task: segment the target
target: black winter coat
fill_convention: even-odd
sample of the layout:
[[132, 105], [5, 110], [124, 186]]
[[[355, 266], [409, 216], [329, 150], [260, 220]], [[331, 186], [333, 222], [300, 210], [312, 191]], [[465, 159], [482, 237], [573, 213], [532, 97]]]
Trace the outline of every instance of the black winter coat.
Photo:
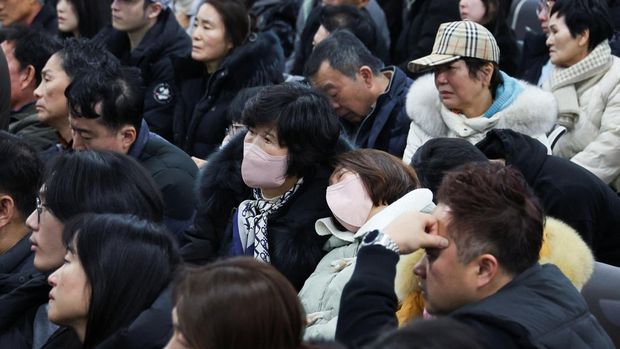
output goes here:
[[36, 270], [33, 265], [34, 254], [30, 250], [29, 234], [8, 251], [0, 257], [0, 314], [0, 348], [13, 348], [32, 347], [32, 326], [35, 314], [38, 306], [47, 302], [50, 289], [46, 276]]
[[404, 71], [413, 76], [407, 69], [407, 64], [412, 60], [422, 57], [431, 53], [435, 38], [439, 27], [443, 22], [460, 21], [459, 6], [459, 0], [416, 0], [411, 6], [406, 15], [404, 24], [396, 45], [393, 44], [392, 61]]
[[522, 58], [517, 77], [534, 85], [538, 85], [543, 66], [549, 61], [549, 53], [546, 44], [546, 35], [543, 33], [526, 33], [524, 40]]
[[[611, 341], [597, 321], [589, 311], [587, 305], [577, 290], [555, 265], [549, 264], [542, 266], [537, 264], [522, 272], [496, 293], [477, 302], [466, 305], [454, 311], [450, 316], [471, 327], [478, 334], [477, 338], [485, 348], [593, 348], [613, 348]], [[395, 315], [398, 304], [394, 289], [394, 282], [399, 255], [379, 245], [361, 247], [357, 257], [357, 263], [351, 279], [344, 288], [337, 327], [336, 339], [350, 348], [359, 348], [370, 343], [383, 333], [391, 329], [396, 329], [398, 323]]]
[[109, 51], [119, 58], [123, 64], [140, 68], [145, 89], [144, 118], [152, 131], [167, 139], [172, 141], [172, 128], [173, 122], [172, 118], [176, 97], [173, 93], [174, 73], [172, 62], [173, 57], [185, 57], [191, 53], [191, 39], [179, 24], [170, 9], [167, 9], [160, 14], [156, 23], [146, 34], [138, 46], [134, 50], [130, 50], [130, 43], [126, 33], [115, 30], [110, 26], [102, 30], [93, 40], [105, 43]]
[[[186, 234], [188, 242], [181, 250], [185, 262], [201, 264], [211, 261], [217, 257], [228, 256], [230, 251], [233, 231], [232, 222], [233, 212], [243, 200], [253, 199], [251, 189], [245, 185], [241, 176], [241, 164], [243, 157], [243, 143], [244, 133], [232, 139], [228, 144], [210, 158], [209, 162], [200, 172], [198, 183], [198, 209], [194, 228]], [[326, 202], [325, 194], [332, 168], [318, 164], [318, 169], [314, 176], [306, 176], [302, 185], [283, 207], [268, 217], [268, 237], [271, 264], [284, 274], [299, 291], [307, 278], [313, 271], [324, 254], [322, 248], [327, 238], [316, 234], [314, 226], [316, 220], [331, 214]], [[350, 148], [341, 142], [343, 150]]]
[[241, 89], [248, 87], [276, 84], [283, 82], [284, 58], [278, 39], [271, 31], [250, 35], [246, 42], [240, 46], [233, 49], [212, 75], [206, 76], [205, 65], [188, 58], [175, 60], [175, 68], [178, 90], [177, 94], [178, 98], [174, 112], [174, 143], [189, 154], [204, 159], [218, 149], [225, 135], [225, 131], [229, 123], [226, 117], [227, 106]]
[[504, 158], [507, 165], [513, 166], [523, 174], [527, 182], [539, 198], [546, 214], [563, 221], [575, 229], [592, 249], [597, 261], [620, 267], [620, 198], [600, 179], [580, 166], [566, 159], [548, 155], [546, 147], [538, 141], [528, 136], [509, 130], [491, 130], [477, 146], [490, 159]]
[[148, 126], [143, 122], [141, 129], [135, 142], [129, 150], [128, 154], [136, 159], [149, 173], [160, 190], [164, 203], [164, 223], [177, 238], [191, 225], [195, 211], [195, 202], [193, 194], [194, 183], [198, 173], [198, 168], [188, 155], [175, 146], [159, 136], [150, 132]]

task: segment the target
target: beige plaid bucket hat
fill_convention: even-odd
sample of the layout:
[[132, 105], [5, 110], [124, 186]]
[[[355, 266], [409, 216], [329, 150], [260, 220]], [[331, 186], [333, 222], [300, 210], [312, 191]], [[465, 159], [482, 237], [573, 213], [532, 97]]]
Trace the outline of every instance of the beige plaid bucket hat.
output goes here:
[[463, 57], [470, 57], [498, 63], [500, 54], [499, 48], [494, 37], [484, 26], [472, 21], [459, 21], [440, 24], [431, 54], [408, 63], [408, 69], [414, 73], [429, 69], [435, 66], [451, 62], [459, 59]]

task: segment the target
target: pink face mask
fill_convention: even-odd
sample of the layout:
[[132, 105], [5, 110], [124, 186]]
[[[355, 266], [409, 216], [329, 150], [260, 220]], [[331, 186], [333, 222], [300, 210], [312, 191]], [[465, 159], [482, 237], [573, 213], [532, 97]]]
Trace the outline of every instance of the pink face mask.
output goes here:
[[244, 154], [241, 167], [242, 178], [246, 185], [253, 188], [263, 188], [267, 189], [276, 188], [282, 185], [286, 179], [286, 173], [288, 166], [288, 155], [278, 156], [273, 156], [267, 153], [258, 146], [252, 143], [244, 143]]
[[362, 225], [366, 222], [372, 208], [373, 203], [367, 192], [359, 175], [356, 175], [332, 185], [328, 186], [326, 193], [326, 201], [335, 218], [348, 230], [352, 232], [357, 232]]

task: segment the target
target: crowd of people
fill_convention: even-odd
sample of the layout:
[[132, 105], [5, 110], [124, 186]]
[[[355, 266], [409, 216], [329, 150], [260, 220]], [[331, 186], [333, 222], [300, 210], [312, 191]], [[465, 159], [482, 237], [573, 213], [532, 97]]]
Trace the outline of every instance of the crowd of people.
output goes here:
[[620, 155], [620, 0], [539, 0], [534, 14], [541, 24], [519, 39], [507, 19], [519, 5], [503, 0], [0, 0], [0, 348], [316, 349], [323, 348], [613, 348], [620, 345], [620, 293], [607, 298], [596, 313], [581, 293], [601, 268], [620, 271]]

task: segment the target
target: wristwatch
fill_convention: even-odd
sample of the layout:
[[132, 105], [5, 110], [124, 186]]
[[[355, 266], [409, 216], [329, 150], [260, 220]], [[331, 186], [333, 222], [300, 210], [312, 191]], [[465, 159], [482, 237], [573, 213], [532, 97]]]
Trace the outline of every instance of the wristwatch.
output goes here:
[[377, 245], [385, 246], [384, 247], [397, 253], [399, 253], [399, 247], [388, 235], [384, 233], [380, 230], [377, 229], [367, 233], [362, 242], [362, 246]]

